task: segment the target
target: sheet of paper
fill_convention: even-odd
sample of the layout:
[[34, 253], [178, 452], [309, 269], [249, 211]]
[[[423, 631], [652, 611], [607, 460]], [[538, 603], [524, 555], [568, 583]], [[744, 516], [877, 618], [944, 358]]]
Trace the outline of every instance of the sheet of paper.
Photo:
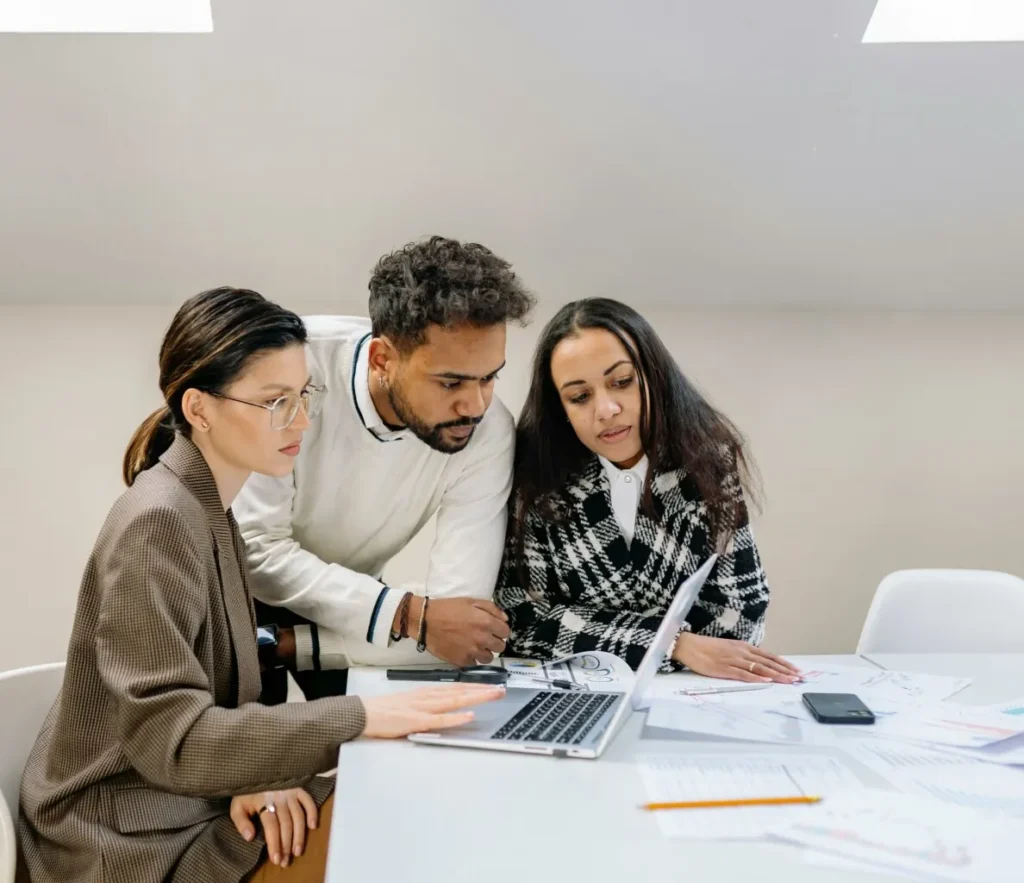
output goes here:
[[[863, 874], [879, 874], [879, 868], [874, 865], [815, 850], [805, 850], [801, 857], [804, 863], [813, 866], [855, 872]], [[887, 879], [891, 877], [922, 881], [935, 880], [932, 877], [888, 869], [883, 869]]]
[[596, 651], [578, 654], [547, 662], [519, 659], [503, 659], [502, 664], [510, 672], [509, 687], [559, 688], [554, 682], [562, 681], [572, 683], [576, 688], [602, 692], [628, 692], [635, 676], [625, 661], [609, 653]]
[[1004, 766], [1024, 766], [1024, 736], [1019, 736], [980, 748], [958, 748], [938, 745], [933, 747], [939, 750], [946, 751], [984, 762]]
[[892, 738], [905, 739], [964, 748], [982, 748], [1006, 739], [1024, 734], [1024, 716], [1018, 717], [1007, 715], [981, 707], [945, 702], [915, 706], [911, 705], [879, 718], [875, 726], [879, 734]]
[[[1024, 735], [1024, 716], [1017, 717], [993, 711], [987, 707], [962, 705], [954, 702], [907, 702], [889, 705], [887, 711], [875, 710], [876, 720], [872, 726], [818, 725], [801, 701], [785, 700], [763, 707], [770, 713], [790, 717], [801, 724], [805, 741], [809, 744], [844, 746], [846, 742], [864, 738], [888, 738], [918, 744], [967, 749], [987, 749], [1002, 741]], [[740, 701], [749, 706], [756, 704], [758, 694], [752, 694]]]
[[[859, 777], [838, 759], [822, 755], [750, 753], [746, 754], [652, 755], [638, 759], [638, 767], [650, 802], [735, 799], [757, 797], [820, 796], [862, 786]], [[813, 809], [814, 805], [665, 810], [652, 812], [665, 836], [682, 838], [745, 839], [761, 837], [787, 818], [797, 817]]]
[[803, 680], [793, 685], [771, 684], [756, 690], [738, 689], [753, 686], [740, 681], [709, 678], [689, 673], [657, 678], [647, 694], [651, 700], [670, 699], [689, 694], [720, 692], [724, 695], [733, 695], [752, 704], [790, 706], [800, 703], [802, 692], [844, 692], [857, 694], [876, 714], [909, 703], [934, 702], [949, 698], [970, 685], [971, 679], [882, 670], [876, 668], [835, 665], [803, 665], [796, 656], [792, 661], [801, 669]]
[[1013, 716], [1024, 716], [1024, 698], [1012, 700], [989, 706], [990, 709], [1004, 713]]
[[788, 819], [771, 833], [785, 840], [870, 865], [957, 883], [1008, 883], [1021, 880], [1019, 844], [1024, 841], [1024, 821], [999, 817], [921, 797], [859, 788], [830, 798], [802, 817]]
[[958, 754], [952, 754], [888, 740], [863, 740], [845, 745], [843, 750], [891, 783], [898, 791], [933, 798], [947, 803], [1024, 818], [1024, 771], [1006, 769]]
[[840, 692], [857, 694], [874, 711], [887, 711], [890, 704], [901, 706], [909, 702], [917, 703], [942, 701], [961, 691], [972, 683], [972, 679], [835, 665], [823, 665], [803, 670], [803, 683], [790, 687], [779, 686], [778, 689], [803, 692]]
[[647, 726], [723, 737], [740, 740], [789, 744], [802, 743], [804, 723], [781, 715], [769, 713], [759, 706], [737, 705], [728, 701], [721, 695], [681, 696], [672, 699], [653, 703], [647, 717]]

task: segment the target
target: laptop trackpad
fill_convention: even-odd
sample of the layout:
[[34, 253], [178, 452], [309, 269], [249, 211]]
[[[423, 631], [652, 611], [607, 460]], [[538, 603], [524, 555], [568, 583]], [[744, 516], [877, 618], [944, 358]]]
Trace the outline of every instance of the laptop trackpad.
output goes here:
[[537, 695], [544, 691], [522, 688], [509, 688], [501, 699], [473, 707], [474, 719], [471, 723], [445, 732], [464, 736], [469, 734], [488, 736], [496, 731]]

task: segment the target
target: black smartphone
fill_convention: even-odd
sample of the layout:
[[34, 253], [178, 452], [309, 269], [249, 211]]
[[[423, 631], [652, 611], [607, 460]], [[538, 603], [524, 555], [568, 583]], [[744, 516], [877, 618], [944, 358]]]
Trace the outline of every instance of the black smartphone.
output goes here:
[[836, 724], [874, 724], [875, 716], [856, 695], [844, 693], [802, 693], [803, 701], [814, 717], [819, 723]]

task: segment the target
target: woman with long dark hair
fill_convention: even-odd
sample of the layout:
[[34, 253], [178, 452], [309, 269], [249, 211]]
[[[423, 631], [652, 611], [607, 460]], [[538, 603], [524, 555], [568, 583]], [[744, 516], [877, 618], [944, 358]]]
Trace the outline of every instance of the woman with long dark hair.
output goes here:
[[531, 387], [518, 424], [514, 490], [506, 551], [496, 597], [510, 618], [509, 654], [548, 659], [583, 651], [605, 650], [638, 667], [678, 586], [715, 551], [720, 555], [662, 669], [685, 667], [705, 675], [748, 681], [794, 682], [800, 674], [788, 661], [759, 649], [770, 592], [749, 524], [747, 501], [753, 482], [742, 436], [728, 418], [716, 411], [686, 378], [650, 324], [633, 309], [612, 299], [580, 299], [563, 307], [543, 330], [534, 361]]
[[23, 873], [35, 883], [205, 883], [263, 879], [323, 880], [332, 779], [317, 775], [335, 767], [339, 744], [361, 736], [385, 738], [466, 723], [473, 715], [456, 709], [497, 697], [498, 689], [427, 690], [363, 699], [353, 696], [271, 706], [260, 704], [260, 661], [242, 541], [230, 506], [250, 474], [288, 475], [323, 391], [309, 377], [304, 348], [307, 331], [298, 317], [252, 291], [222, 287], [192, 297], [177, 312], [160, 349], [160, 385], [165, 403], [138, 428], [123, 458], [126, 492], [115, 502], [96, 542], [81, 584], [62, 688], [42, 728], [23, 777], [19, 828]]

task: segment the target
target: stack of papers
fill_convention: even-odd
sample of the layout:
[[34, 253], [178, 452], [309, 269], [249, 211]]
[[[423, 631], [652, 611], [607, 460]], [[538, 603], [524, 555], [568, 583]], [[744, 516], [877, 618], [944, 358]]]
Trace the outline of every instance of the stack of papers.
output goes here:
[[[1024, 713], [1007, 713], [1004, 708], [969, 706], [943, 700], [966, 687], [970, 680], [901, 672], [831, 666], [805, 672], [805, 682], [795, 685], [774, 685], [762, 690], [697, 694], [683, 687], [670, 694], [660, 685], [647, 725], [748, 741], [839, 745], [856, 738], [882, 738], [969, 751], [969, 756], [990, 762], [1013, 763], [1024, 753]], [[832, 727], [819, 725], [802, 702], [802, 692], [847, 692], [856, 694], [876, 713], [875, 725], [862, 727]], [[1002, 742], [1010, 746], [1009, 754], [997, 748]]]
[[[941, 744], [933, 745], [941, 750], [976, 761], [1004, 766], [1024, 766], [1024, 733], [1020, 733], [979, 746], [959, 747]], [[1006, 715], [1002, 718], [996, 718], [1001, 724], [1016, 729], [1018, 721], [1024, 721], [1024, 698], [987, 707], [988, 711]]]
[[[823, 799], [818, 804], [658, 810], [652, 813], [665, 836], [688, 838], [778, 838], [807, 848], [806, 860], [817, 865], [956, 883], [1024, 880], [1016, 850], [1024, 839], [1024, 771], [1011, 768], [1024, 763], [1024, 699], [990, 706], [970, 706], [948, 701], [971, 680], [840, 666], [806, 668], [804, 683], [738, 691], [736, 682], [715, 682], [694, 676], [659, 679], [652, 690], [648, 726], [725, 739], [794, 746], [769, 753], [661, 755], [642, 758], [637, 765], [651, 803], [815, 795]], [[804, 692], [847, 692], [857, 694], [876, 714], [876, 724], [867, 726], [825, 726], [817, 723], [801, 700]], [[800, 743], [842, 749], [839, 755], [811, 754], [797, 747]], [[865, 786], [855, 770], [859, 764], [871, 771], [882, 790]]]

